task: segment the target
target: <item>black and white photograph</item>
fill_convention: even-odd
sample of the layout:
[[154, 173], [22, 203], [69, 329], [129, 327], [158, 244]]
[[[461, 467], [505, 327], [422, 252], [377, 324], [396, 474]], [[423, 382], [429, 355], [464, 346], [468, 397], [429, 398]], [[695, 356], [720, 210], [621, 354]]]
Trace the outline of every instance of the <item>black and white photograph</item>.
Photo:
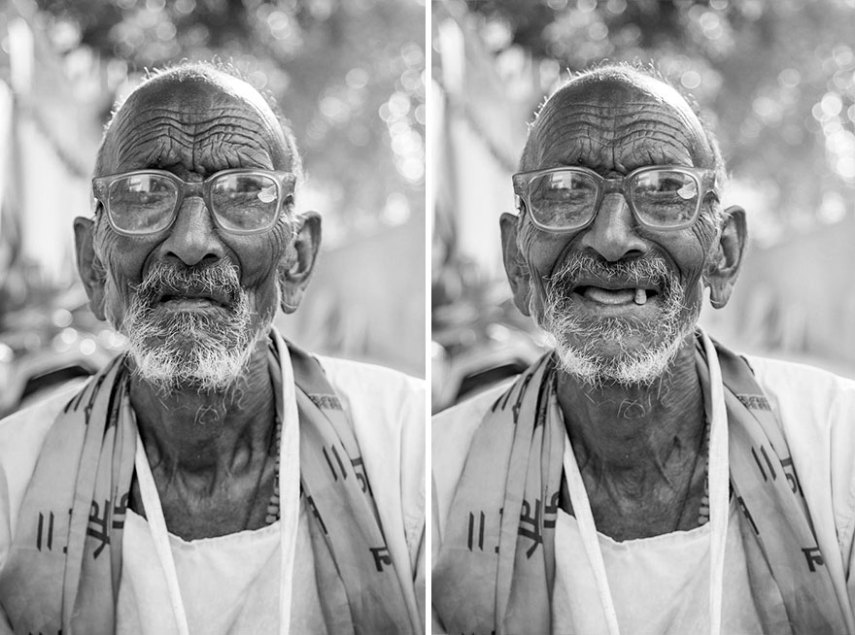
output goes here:
[[855, 0], [0, 0], [0, 635], [423, 635], [855, 635], [855, 30]]

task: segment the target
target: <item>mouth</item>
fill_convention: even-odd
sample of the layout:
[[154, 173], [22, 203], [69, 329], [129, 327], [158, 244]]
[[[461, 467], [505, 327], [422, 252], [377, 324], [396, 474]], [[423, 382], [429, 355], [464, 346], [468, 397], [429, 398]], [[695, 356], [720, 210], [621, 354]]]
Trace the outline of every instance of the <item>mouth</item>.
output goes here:
[[575, 286], [572, 291], [587, 300], [597, 304], [613, 306], [624, 305], [631, 305], [644, 306], [650, 301], [656, 300], [661, 295], [661, 291], [654, 285], [640, 284], [619, 284], [601, 282], [596, 284], [584, 284]]
[[156, 303], [160, 305], [168, 305], [168, 306], [186, 308], [211, 306], [227, 308], [231, 305], [231, 300], [226, 294], [188, 289], [186, 290], [170, 289], [163, 292], [157, 299]]

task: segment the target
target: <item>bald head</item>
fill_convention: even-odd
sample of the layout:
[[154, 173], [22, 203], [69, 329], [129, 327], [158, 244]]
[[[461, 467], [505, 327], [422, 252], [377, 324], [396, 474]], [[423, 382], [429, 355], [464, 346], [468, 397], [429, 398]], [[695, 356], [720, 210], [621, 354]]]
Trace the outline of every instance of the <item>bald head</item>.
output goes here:
[[[117, 108], [107, 127], [99, 149], [95, 172], [96, 176], [114, 173], [120, 170], [129, 146], [144, 141], [150, 142], [153, 133], [163, 136], [158, 148], [148, 150], [147, 167], [172, 167], [168, 161], [176, 159], [182, 146], [188, 148], [202, 136], [206, 127], [218, 128], [221, 143], [225, 137], [222, 128], [230, 128], [232, 137], [243, 141], [241, 151], [226, 160], [228, 164], [218, 168], [241, 167], [265, 167], [253, 164], [269, 161], [271, 168], [292, 172], [301, 177], [302, 165], [291, 130], [287, 123], [274, 112], [275, 105], [249, 84], [234, 74], [208, 64], [186, 64], [155, 73], [136, 88]], [[211, 168], [188, 164], [186, 170], [204, 172]], [[210, 136], [210, 151], [215, 152], [216, 136]]]
[[716, 141], [687, 99], [670, 85], [648, 73], [628, 66], [604, 66], [574, 77], [555, 92], [541, 107], [530, 130], [520, 164], [520, 170], [554, 167], [561, 164], [575, 164], [605, 171], [625, 172], [642, 165], [671, 163], [715, 169], [718, 173], [718, 182], [723, 183], [724, 166]]

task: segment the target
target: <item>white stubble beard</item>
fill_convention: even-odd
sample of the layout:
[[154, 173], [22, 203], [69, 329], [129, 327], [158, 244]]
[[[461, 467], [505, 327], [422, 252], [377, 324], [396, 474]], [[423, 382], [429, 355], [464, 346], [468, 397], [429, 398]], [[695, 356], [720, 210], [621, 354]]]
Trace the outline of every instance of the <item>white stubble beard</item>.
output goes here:
[[[666, 373], [672, 361], [694, 329], [697, 316], [686, 314], [685, 294], [681, 285], [665, 269], [659, 268], [657, 272], [670, 278], [664, 292], [665, 299], [660, 317], [654, 324], [641, 324], [613, 317], [599, 319], [595, 322], [578, 315], [567, 296], [562, 294], [561, 284], [555, 284], [574, 267], [580, 266], [578, 261], [568, 264], [555, 274], [546, 286], [542, 313], [531, 308], [538, 324], [546, 333], [549, 341], [556, 351], [561, 369], [592, 387], [598, 387], [605, 383], [612, 382], [622, 386], [649, 385]], [[614, 356], [605, 356], [598, 352], [605, 343], [618, 346], [621, 352]], [[632, 337], [639, 339], [643, 344], [630, 347], [629, 342]]]
[[183, 387], [193, 387], [199, 392], [225, 392], [236, 386], [241, 378], [245, 377], [248, 363], [259, 341], [268, 335], [275, 311], [264, 317], [261, 323], [254, 326], [247, 292], [240, 286], [236, 268], [228, 267], [219, 269], [209, 284], [228, 284], [234, 288], [235, 300], [224, 317], [187, 311], [176, 312], [163, 317], [155, 315], [151, 306], [143, 297], [145, 288], [157, 283], [151, 278], [168, 279], [171, 270], [153, 270], [132, 296], [130, 306], [117, 330], [121, 331], [129, 339], [129, 352], [134, 362], [137, 375], [163, 392], [170, 393]]

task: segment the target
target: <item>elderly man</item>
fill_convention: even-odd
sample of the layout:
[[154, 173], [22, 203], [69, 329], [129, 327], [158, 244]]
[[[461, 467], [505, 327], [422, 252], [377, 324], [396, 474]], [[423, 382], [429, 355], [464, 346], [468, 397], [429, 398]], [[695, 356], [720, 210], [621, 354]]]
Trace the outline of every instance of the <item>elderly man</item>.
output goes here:
[[571, 79], [544, 104], [530, 130], [514, 185], [520, 214], [501, 216], [505, 265], [516, 306], [552, 336], [555, 348], [513, 382], [437, 416], [433, 428], [434, 516], [433, 602], [436, 625], [454, 633], [853, 633], [851, 568], [855, 511], [855, 384], [814, 369], [769, 360], [740, 358], [695, 327], [706, 291], [714, 308], [726, 305], [739, 270], [746, 236], [744, 211], [720, 206], [723, 163], [710, 132], [680, 93], [648, 73], [623, 66], [604, 66]]
[[72, 396], [56, 398], [8, 418], [0, 427], [0, 606], [14, 633], [285, 633], [412, 633], [422, 630], [414, 585], [423, 530], [423, 389], [416, 381], [377, 367], [314, 357], [283, 341], [271, 324], [279, 306], [287, 313], [297, 309], [312, 270], [320, 239], [320, 218], [314, 213], [296, 214], [294, 190], [302, 170], [291, 132], [257, 91], [236, 77], [206, 65], [184, 65], [148, 78], [117, 110], [104, 136], [93, 181], [96, 218], [75, 220], [79, 270], [95, 313], [129, 337], [129, 349]]

